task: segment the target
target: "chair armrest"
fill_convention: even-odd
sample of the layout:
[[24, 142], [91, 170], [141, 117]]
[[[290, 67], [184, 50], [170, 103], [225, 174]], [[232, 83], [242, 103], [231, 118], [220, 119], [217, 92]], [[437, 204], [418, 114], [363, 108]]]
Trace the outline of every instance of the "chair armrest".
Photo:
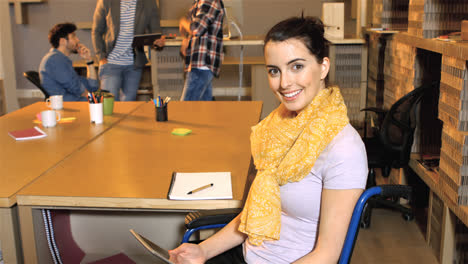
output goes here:
[[381, 196], [386, 197], [400, 197], [404, 198], [408, 200], [411, 200], [412, 192], [412, 187], [407, 185], [379, 185], [380, 188], [381, 186], [382, 191]]
[[382, 113], [383, 114], [387, 113], [389, 111], [380, 108], [374, 107], [367, 107], [369, 108], [364, 108], [359, 111], [367, 111], [374, 112], [378, 114]]
[[217, 210], [205, 210], [192, 212], [186, 215], [185, 220], [185, 225], [187, 229], [197, 228], [201, 226], [216, 224], [227, 224], [238, 215], [241, 211], [241, 209], [221, 209]]
[[388, 111], [380, 108], [373, 107], [369, 107], [367, 108], [362, 109], [359, 111], [369, 112], [373, 112], [377, 114], [379, 122], [380, 120], [381, 122], [384, 118]]

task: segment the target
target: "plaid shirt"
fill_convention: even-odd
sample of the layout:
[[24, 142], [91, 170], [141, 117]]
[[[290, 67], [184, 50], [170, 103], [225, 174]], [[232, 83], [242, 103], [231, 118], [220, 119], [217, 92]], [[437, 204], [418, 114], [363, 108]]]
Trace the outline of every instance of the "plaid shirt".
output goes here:
[[221, 0], [195, 0], [188, 14], [190, 21], [190, 28], [193, 33], [191, 37], [186, 51], [185, 64], [185, 71], [191, 71], [191, 68], [200, 68], [207, 67], [213, 72], [214, 76], [219, 77], [220, 66], [223, 59], [222, 44], [223, 39], [222, 24], [224, 16], [224, 6]]

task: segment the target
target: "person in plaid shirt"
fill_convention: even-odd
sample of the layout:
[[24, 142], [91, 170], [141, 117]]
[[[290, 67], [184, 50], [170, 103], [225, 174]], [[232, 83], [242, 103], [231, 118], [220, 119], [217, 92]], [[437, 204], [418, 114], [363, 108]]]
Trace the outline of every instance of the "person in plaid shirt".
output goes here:
[[187, 15], [180, 20], [179, 27], [181, 35], [186, 36], [183, 41], [181, 47], [181, 52], [185, 59], [185, 70], [187, 73], [184, 88], [182, 93], [181, 100], [192, 101], [212, 101], [212, 81], [213, 77], [219, 77], [220, 68], [223, 57], [222, 46], [223, 37], [222, 24], [225, 13], [223, 4], [221, 0], [195, 0]]

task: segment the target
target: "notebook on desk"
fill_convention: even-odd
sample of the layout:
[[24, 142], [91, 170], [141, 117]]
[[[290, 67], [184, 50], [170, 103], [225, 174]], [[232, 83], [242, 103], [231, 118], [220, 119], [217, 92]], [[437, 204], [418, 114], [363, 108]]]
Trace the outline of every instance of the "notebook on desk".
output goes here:
[[38, 127], [36, 125], [35, 127], [27, 129], [21, 130], [12, 131], [8, 132], [9, 135], [17, 141], [34, 139], [46, 137], [48, 135]]
[[168, 194], [168, 199], [173, 200], [199, 200], [222, 199], [232, 199], [231, 172], [201, 172], [191, 173], [173, 172], [172, 179]]

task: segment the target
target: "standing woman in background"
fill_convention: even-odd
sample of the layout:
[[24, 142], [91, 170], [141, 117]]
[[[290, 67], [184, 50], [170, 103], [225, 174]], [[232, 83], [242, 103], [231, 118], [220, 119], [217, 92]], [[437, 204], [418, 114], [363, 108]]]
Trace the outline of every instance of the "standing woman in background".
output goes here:
[[270, 87], [282, 104], [251, 130], [251, 147], [257, 174], [249, 192], [243, 211], [226, 226], [214, 235], [198, 245], [184, 244], [170, 252], [171, 258], [175, 263], [268, 263], [337, 263], [339, 258], [354, 207], [366, 184], [367, 174], [367, 161], [365, 147], [358, 133], [349, 123], [346, 107], [338, 87], [327, 86], [326, 79], [330, 66], [328, 55], [328, 42], [324, 37], [324, 28], [320, 19], [309, 17], [293, 17], [277, 24], [266, 34], [264, 52]]
[[[135, 101], [142, 73], [142, 69], [147, 62], [146, 56], [142, 47], [133, 48], [132, 45], [134, 35], [149, 33], [161, 33], [159, 9], [156, 4], [155, 0], [98, 0], [94, 14], [92, 30], [92, 39], [95, 52], [99, 60], [99, 75], [101, 82], [101, 89], [110, 91], [115, 97], [115, 101], [120, 101], [120, 89], [124, 96], [123, 101]], [[163, 37], [154, 41], [153, 45], [160, 48], [165, 45], [165, 38]]]

